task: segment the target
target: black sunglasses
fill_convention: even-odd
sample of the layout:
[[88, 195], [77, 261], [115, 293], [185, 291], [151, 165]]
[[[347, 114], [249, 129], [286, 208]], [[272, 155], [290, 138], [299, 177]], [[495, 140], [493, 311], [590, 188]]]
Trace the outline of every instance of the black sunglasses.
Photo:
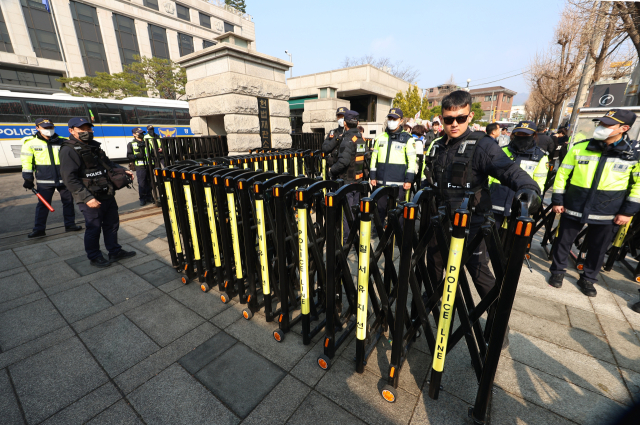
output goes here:
[[448, 116], [443, 116], [442, 118], [445, 124], [449, 125], [453, 124], [454, 120], [459, 124], [461, 124], [465, 123], [470, 114], [466, 114], [468, 115], [462, 115], [454, 117]]

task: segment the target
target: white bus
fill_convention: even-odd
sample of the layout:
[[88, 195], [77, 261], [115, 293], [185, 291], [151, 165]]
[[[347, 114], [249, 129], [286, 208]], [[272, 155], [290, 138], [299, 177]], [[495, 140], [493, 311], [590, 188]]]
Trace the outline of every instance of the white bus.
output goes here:
[[126, 158], [126, 145], [132, 138], [132, 128], [141, 127], [146, 130], [147, 125], [152, 124], [159, 137], [188, 137], [193, 135], [189, 125], [190, 119], [187, 102], [182, 101], [135, 97], [116, 100], [82, 97], [76, 97], [66, 94], [56, 94], [50, 95], [15, 92], [0, 90], [0, 169], [20, 167], [21, 139], [36, 132], [34, 121], [42, 116], [55, 122], [57, 135], [69, 137], [67, 122], [74, 117], [84, 117], [94, 124], [94, 138], [102, 143], [102, 147], [112, 160], [121, 160]]

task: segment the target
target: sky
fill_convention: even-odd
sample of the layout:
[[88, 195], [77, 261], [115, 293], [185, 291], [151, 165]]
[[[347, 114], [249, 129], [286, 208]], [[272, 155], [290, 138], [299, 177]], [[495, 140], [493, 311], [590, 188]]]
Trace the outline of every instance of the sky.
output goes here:
[[256, 45], [259, 52], [287, 60], [286, 49], [293, 55], [293, 77], [341, 68], [345, 56], [358, 57], [369, 54], [413, 65], [421, 72], [417, 82], [420, 88], [434, 87], [447, 81], [452, 75], [459, 86], [466, 86], [466, 80], [471, 79], [470, 87], [476, 88], [500, 85], [518, 92], [513, 105], [523, 104], [529, 92], [524, 75], [493, 82], [525, 71], [536, 51], [548, 48], [563, 2], [559, 0], [538, 0], [534, 3], [502, 0], [484, 1], [412, 1], [394, 2], [373, 0], [363, 1], [356, 0], [346, 1], [323, 0], [319, 1], [246, 0], [247, 13], [253, 16], [256, 29]]

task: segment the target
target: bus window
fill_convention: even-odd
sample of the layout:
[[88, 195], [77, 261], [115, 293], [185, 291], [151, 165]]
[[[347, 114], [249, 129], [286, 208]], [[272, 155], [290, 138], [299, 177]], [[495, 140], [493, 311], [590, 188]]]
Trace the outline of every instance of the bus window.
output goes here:
[[137, 114], [141, 124], [175, 124], [175, 120], [174, 115], [172, 109], [165, 108], [143, 107], [137, 107]]
[[95, 117], [95, 122], [101, 122], [97, 116], [99, 114], [111, 114], [109, 115], [117, 114], [121, 116], [123, 124], [133, 124], [137, 126], [138, 122], [134, 106], [112, 104], [96, 103], [88, 103], [89, 108]]
[[190, 123], [190, 119], [189, 110], [187, 109], [175, 109], [175, 115], [177, 120], [177, 124], [180, 125], [189, 125]]
[[52, 101], [30, 100], [25, 100], [26, 105], [32, 120], [42, 117], [48, 118], [55, 123], [67, 123], [72, 117], [80, 117], [89, 118], [83, 103], [79, 103]]
[[23, 123], [28, 122], [27, 118], [25, 114], [20, 100], [16, 99], [0, 99], [0, 122], [5, 123]]

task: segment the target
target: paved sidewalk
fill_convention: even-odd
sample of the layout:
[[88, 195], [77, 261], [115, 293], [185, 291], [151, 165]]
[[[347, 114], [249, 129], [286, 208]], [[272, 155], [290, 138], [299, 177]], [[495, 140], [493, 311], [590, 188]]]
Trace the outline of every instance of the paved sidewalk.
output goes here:
[[[362, 375], [355, 373], [353, 336], [342, 348], [328, 373], [317, 368], [315, 360], [322, 350], [318, 335], [310, 346], [303, 346], [297, 327], [278, 345], [271, 336], [276, 326], [258, 315], [248, 322], [241, 317], [241, 306], [233, 302], [223, 305], [216, 290], [204, 294], [195, 281], [184, 286], [170, 265], [162, 216], [157, 215], [123, 223], [119, 237], [125, 248], [137, 250], [138, 255], [105, 269], [92, 268], [83, 253], [82, 234], [50, 239], [0, 252], [0, 419], [3, 424], [141, 424], [468, 424], [467, 409], [474, 402], [477, 386], [466, 347], [459, 345], [448, 356], [439, 401], [429, 399], [426, 381], [432, 360], [423, 337], [411, 350], [401, 376], [397, 403], [389, 404], [379, 396], [390, 355], [389, 343], [382, 340]], [[601, 278], [596, 299], [583, 296], [576, 287], [577, 273], [572, 271], [562, 290], [546, 285], [547, 264], [537, 241], [533, 245], [533, 274], [524, 269], [511, 321], [510, 347], [504, 351], [497, 374], [490, 424], [604, 424], [634, 401], [640, 401], [640, 315], [628, 308], [637, 298], [637, 285], [629, 280], [630, 273], [620, 265]]]

